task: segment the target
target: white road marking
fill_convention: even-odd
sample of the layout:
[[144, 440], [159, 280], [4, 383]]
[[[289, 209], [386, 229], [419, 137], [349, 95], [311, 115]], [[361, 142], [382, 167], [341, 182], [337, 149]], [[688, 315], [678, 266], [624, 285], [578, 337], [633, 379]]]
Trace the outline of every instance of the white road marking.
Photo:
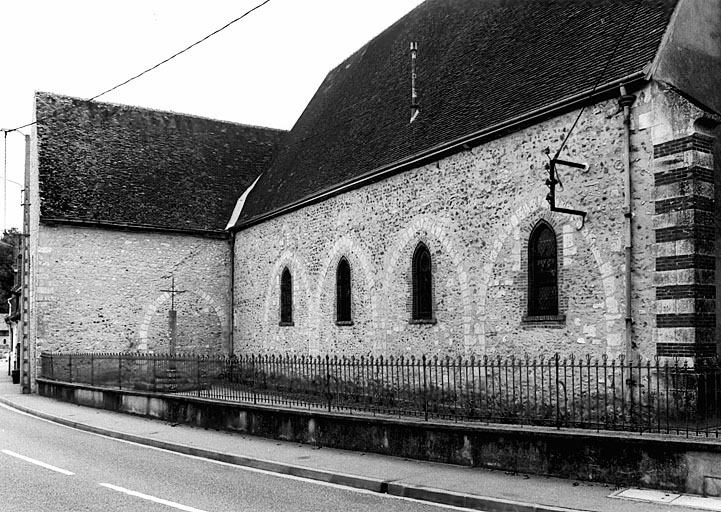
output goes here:
[[11, 456], [53, 471], [69, 476], [74, 475], [74, 473], [64, 469], [56, 467], [38, 460], [27, 457], [19, 454], [12, 451], [3, 449], [4, 450], [0, 450], [7, 455]]
[[379, 498], [412, 502], [444, 509], [467, 512], [471, 509], [451, 505], [382, 493], [364, 489], [291, 475], [230, 463], [209, 458], [192, 455], [105, 435], [62, 424], [21, 411], [13, 407], [0, 403], [0, 407], [7, 409], [19, 414], [60, 427], [70, 429], [91, 435], [122, 443], [133, 445], [141, 448], [154, 450], [186, 458], [194, 459], [208, 463], [236, 468], [238, 470], [263, 474], [284, 479], [300, 481], [320, 486], [335, 488], [362, 494], [372, 495]]
[[138, 492], [127, 489], [107, 483], [100, 483], [99, 485], [110, 489], [136, 497], [171, 507], [188, 512], [206, 512], [202, 510], [184, 505]]

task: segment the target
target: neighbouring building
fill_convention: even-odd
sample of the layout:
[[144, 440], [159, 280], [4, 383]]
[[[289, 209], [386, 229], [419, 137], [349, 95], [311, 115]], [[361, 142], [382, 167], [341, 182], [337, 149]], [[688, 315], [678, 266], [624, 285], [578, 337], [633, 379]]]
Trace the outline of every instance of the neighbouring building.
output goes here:
[[[29, 260], [29, 277], [25, 294], [29, 302], [27, 344], [29, 361], [36, 361], [41, 351], [133, 351], [219, 353], [230, 351], [231, 237], [225, 229], [237, 199], [271, 160], [282, 131], [127, 106], [93, 102], [47, 93], [35, 94], [36, 123], [30, 140], [27, 244]], [[170, 310], [177, 317], [175, 347], [170, 346]], [[36, 366], [31, 364], [29, 377], [32, 382]]]
[[42, 350], [167, 350], [169, 309], [177, 310], [179, 348], [204, 353], [246, 352], [469, 356], [577, 354], [594, 356], [693, 357], [717, 354], [721, 305], [716, 302], [719, 214], [716, 206], [721, 98], [721, 4], [713, 0], [543, 0], [533, 1], [427, 0], [330, 71], [290, 133], [41, 93], [36, 96], [37, 125], [29, 149], [29, 329], [26, 341], [32, 362]]

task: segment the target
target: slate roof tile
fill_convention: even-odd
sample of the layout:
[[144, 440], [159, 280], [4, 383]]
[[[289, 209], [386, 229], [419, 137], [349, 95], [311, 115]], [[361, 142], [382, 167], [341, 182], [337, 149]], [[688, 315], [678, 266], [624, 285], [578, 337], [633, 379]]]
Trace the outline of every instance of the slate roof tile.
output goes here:
[[269, 164], [281, 137], [288, 132], [168, 112], [84, 100], [40, 91], [36, 96], [39, 178], [41, 200], [41, 218], [93, 222], [172, 229], [212, 231], [223, 230], [232, 213], [236, 200]]
[[[641, 71], [654, 57], [676, 2], [664, 0], [427, 0], [330, 71], [283, 144], [275, 161], [254, 187], [236, 226], [240, 226], [334, 186], [423, 151], [587, 91], [598, 82], [603, 84]], [[422, 114], [410, 124], [410, 68], [409, 43], [418, 42], [417, 86]]]

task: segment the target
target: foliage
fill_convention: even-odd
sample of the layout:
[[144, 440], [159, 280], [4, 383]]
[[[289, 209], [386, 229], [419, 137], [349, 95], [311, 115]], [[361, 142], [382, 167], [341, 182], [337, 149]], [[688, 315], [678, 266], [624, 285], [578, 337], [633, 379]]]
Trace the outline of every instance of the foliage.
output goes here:
[[4, 231], [0, 245], [0, 314], [7, 314], [9, 310], [8, 300], [11, 296], [11, 291], [14, 285], [13, 258], [13, 247], [15, 243], [15, 235], [19, 232], [14, 228], [9, 231]]

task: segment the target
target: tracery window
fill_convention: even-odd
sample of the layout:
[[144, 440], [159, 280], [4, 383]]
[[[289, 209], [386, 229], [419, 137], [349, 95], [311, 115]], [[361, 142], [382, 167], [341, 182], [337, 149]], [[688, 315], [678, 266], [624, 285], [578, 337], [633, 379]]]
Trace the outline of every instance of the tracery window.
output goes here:
[[433, 320], [432, 281], [432, 262], [430, 253], [425, 244], [419, 243], [413, 255], [412, 268], [412, 290], [413, 294], [412, 317], [415, 320]]
[[529, 285], [528, 298], [528, 316], [551, 316], [558, 315], [558, 274], [557, 241], [555, 232], [547, 223], [541, 222], [535, 227], [530, 236], [528, 251], [528, 281]]
[[348, 261], [343, 256], [338, 265], [336, 275], [336, 321], [339, 323], [348, 323], [352, 321], [351, 312], [351, 270]]
[[289, 270], [286, 266], [281, 274], [280, 293], [280, 325], [293, 325], [293, 308], [292, 285], [292, 278]]

